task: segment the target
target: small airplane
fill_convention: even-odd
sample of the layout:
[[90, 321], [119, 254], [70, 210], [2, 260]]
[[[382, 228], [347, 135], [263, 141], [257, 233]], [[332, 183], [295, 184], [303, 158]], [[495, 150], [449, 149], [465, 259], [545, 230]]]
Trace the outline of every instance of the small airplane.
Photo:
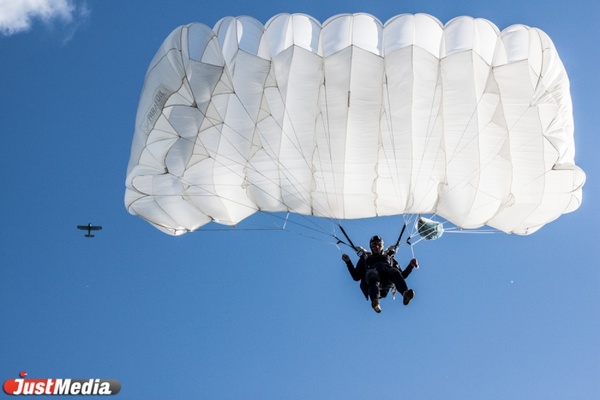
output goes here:
[[78, 224], [77, 229], [83, 230], [87, 230], [87, 234], [83, 236], [88, 237], [93, 237], [95, 236], [91, 234], [91, 231], [101, 230], [102, 228], [102, 226], [95, 226], [90, 223], [87, 224], [89, 225], [79, 225]]

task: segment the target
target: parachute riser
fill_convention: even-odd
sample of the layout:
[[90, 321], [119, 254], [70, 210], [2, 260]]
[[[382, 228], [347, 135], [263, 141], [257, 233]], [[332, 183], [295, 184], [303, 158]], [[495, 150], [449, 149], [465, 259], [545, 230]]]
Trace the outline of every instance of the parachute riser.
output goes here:
[[334, 237], [338, 240], [338, 244], [341, 243], [350, 246], [353, 250], [358, 251], [358, 249], [353, 243], [344, 229], [341, 225], [342, 224], [338, 224], [339, 227], [341, 231], [345, 237], [348, 242], [349, 243], [347, 243], [336, 237]]

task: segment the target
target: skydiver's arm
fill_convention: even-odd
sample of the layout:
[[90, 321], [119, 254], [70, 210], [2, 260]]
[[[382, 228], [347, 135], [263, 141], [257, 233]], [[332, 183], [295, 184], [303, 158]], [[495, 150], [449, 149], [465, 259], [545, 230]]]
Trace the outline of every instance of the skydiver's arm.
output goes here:
[[353, 279], [353, 280], [357, 281], [361, 279], [358, 269], [354, 267], [354, 266], [349, 256], [343, 253], [342, 258], [342, 259], [346, 264], [348, 270]]
[[408, 277], [414, 268], [418, 268], [418, 263], [416, 259], [412, 259], [408, 265], [402, 272], [402, 276], [405, 280]]

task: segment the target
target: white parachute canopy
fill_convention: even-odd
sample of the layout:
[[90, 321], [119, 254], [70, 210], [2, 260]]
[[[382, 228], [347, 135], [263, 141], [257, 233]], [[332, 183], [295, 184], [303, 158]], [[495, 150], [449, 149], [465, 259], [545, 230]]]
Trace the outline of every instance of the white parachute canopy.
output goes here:
[[322, 24], [307, 15], [281, 13], [263, 25], [251, 17], [225, 17], [212, 29], [198, 22], [177, 28], [168, 36], [150, 64], [141, 94], [126, 181], [125, 206], [130, 213], [139, 215], [164, 232], [176, 235], [194, 230], [211, 221], [232, 226], [257, 211], [282, 211], [339, 219], [349, 219], [402, 214], [436, 214], [462, 228], [477, 228], [486, 225], [508, 233], [529, 234], [563, 214], [579, 208], [586, 174], [574, 163], [573, 115], [567, 74], [550, 38], [538, 29], [516, 24], [501, 31], [490, 21], [461, 16], [444, 25], [428, 14], [400, 14], [383, 24], [370, 14], [336, 15]]

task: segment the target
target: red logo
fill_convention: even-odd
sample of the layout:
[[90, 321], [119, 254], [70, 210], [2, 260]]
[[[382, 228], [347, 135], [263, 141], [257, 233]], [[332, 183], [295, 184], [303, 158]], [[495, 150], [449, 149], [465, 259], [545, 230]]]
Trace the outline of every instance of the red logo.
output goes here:
[[108, 395], [115, 395], [121, 390], [121, 385], [119, 381], [112, 379], [75, 379], [47, 378], [27, 379], [27, 372], [23, 371], [19, 373], [20, 379], [9, 379], [5, 381], [3, 386], [4, 392], [10, 395]]

